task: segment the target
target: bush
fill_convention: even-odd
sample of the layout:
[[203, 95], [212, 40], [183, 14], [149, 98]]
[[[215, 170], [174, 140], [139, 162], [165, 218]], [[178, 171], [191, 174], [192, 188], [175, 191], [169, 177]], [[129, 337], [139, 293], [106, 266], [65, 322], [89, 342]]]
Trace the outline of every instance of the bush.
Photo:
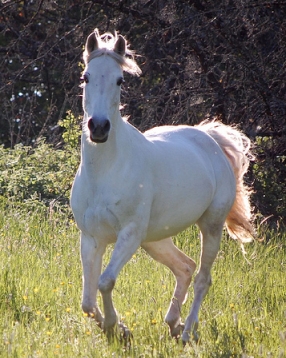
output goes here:
[[0, 162], [1, 173], [0, 180], [0, 195], [4, 196], [17, 201], [38, 200], [48, 204], [52, 200], [58, 200], [65, 204], [68, 202], [69, 192], [78, 163], [78, 152], [69, 150], [56, 150], [50, 145], [41, 141], [35, 149], [29, 146], [17, 145], [13, 150], [0, 147], [0, 154], [1, 157]]
[[256, 208], [258, 208], [263, 216], [265, 216], [264, 220], [269, 223], [274, 227], [278, 229], [286, 226], [286, 208], [285, 204], [286, 200], [286, 184], [285, 180], [286, 174], [286, 155], [276, 155], [277, 147], [277, 141], [271, 137], [256, 137], [256, 151], [257, 159], [251, 166], [249, 175], [254, 187], [253, 202]]
[[[130, 116], [130, 121], [142, 131], [157, 125], [170, 124], [196, 124], [207, 117], [213, 118], [217, 117], [226, 124], [236, 124], [250, 137], [256, 140], [258, 152], [258, 161], [253, 169], [256, 208], [274, 223], [285, 218], [285, 178], [280, 173], [285, 173], [286, 139], [286, 84], [281, 79], [285, 77], [286, 50], [285, 31], [286, 26], [285, 5], [284, 1], [233, 1], [225, 0], [217, 2], [207, 0], [185, 1], [166, 0], [142, 1], [64, 0], [56, 2], [39, 0], [29, 1], [6, 0], [1, 8], [0, 41], [0, 94], [0, 143], [10, 148], [20, 143], [29, 145], [44, 135], [48, 143], [57, 144], [61, 139], [61, 129], [57, 122], [69, 108], [72, 112], [60, 124], [63, 128], [78, 118], [82, 111], [79, 81], [83, 67], [82, 52], [85, 39], [96, 26], [101, 33], [117, 30], [125, 36], [133, 49], [140, 55], [136, 59], [142, 70], [140, 79], [126, 74], [126, 84], [122, 90], [123, 115]], [[75, 149], [77, 141], [77, 134], [71, 131], [66, 139]]]
[[79, 148], [78, 141], [80, 130], [77, 120], [69, 111], [66, 118], [58, 123], [64, 128], [63, 139], [65, 143], [64, 148], [60, 149], [55, 149], [51, 144], [47, 144], [44, 139], [39, 140], [34, 147], [18, 144], [12, 150], [0, 146], [0, 168], [1, 172], [0, 181], [0, 195], [14, 202], [23, 202], [31, 205], [35, 202], [44, 204], [45, 206], [54, 205], [58, 203], [62, 205], [67, 206], [69, 202], [70, 190], [79, 162]]

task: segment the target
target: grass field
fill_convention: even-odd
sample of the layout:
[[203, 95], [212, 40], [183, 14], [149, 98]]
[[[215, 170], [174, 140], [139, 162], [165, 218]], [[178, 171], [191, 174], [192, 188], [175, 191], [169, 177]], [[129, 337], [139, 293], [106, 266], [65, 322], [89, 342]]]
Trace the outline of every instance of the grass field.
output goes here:
[[[200, 314], [200, 339], [198, 344], [192, 343], [185, 347], [169, 338], [168, 329], [164, 322], [164, 316], [172, 296], [174, 281], [172, 274], [162, 266], [153, 261], [142, 250], [137, 253], [121, 272], [113, 295], [116, 307], [121, 318], [133, 332], [132, 346], [127, 350], [117, 342], [108, 345], [106, 338], [91, 320], [83, 315], [80, 305], [81, 297], [81, 268], [79, 256], [79, 233], [72, 219], [61, 213], [48, 212], [36, 206], [30, 209], [6, 203], [2, 205], [0, 219], [0, 357], [186, 357], [286, 357], [286, 235], [267, 233], [270, 238], [267, 242], [250, 244], [246, 248], [251, 265], [245, 260], [237, 243], [225, 237], [222, 242], [221, 249], [213, 268], [213, 284], [203, 304]], [[197, 230], [194, 228], [186, 231], [174, 239], [178, 246], [198, 262], [200, 247]], [[182, 317], [187, 315], [192, 299], [192, 288], [183, 309]], [[106, 257], [110, 256], [111, 248]]]

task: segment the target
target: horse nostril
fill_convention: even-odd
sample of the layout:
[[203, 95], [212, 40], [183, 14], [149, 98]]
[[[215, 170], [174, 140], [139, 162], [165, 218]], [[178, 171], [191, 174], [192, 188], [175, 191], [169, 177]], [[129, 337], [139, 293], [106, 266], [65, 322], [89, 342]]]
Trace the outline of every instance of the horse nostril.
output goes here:
[[103, 120], [102, 122], [94, 123], [94, 119], [92, 118], [90, 118], [88, 122], [88, 127], [90, 131], [93, 131], [97, 129], [97, 128], [103, 130], [104, 132], [108, 132], [110, 130], [111, 124], [110, 126], [110, 121], [107, 119]]
[[108, 132], [110, 129], [110, 121], [106, 119], [103, 123], [102, 127], [105, 132]]
[[93, 120], [91, 117], [88, 122], [88, 127], [91, 132], [95, 129], [94, 122], [93, 124]]

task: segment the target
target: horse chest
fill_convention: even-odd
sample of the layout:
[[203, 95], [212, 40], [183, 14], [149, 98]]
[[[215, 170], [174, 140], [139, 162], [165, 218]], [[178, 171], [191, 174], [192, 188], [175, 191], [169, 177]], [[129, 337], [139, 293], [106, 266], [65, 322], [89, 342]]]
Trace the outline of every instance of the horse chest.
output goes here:
[[102, 237], [106, 240], [115, 241], [117, 232], [120, 228], [120, 221], [118, 217], [118, 206], [120, 206], [120, 197], [115, 193], [103, 187], [100, 188], [96, 187], [92, 187], [77, 178], [74, 183], [71, 198], [71, 206], [77, 225], [81, 231], [91, 236]]
[[80, 230], [90, 236], [106, 240], [112, 242], [116, 241], [117, 234], [120, 229], [120, 223], [118, 218], [112, 205], [98, 202], [91, 205], [87, 205], [83, 207], [81, 211], [77, 210], [74, 210], [75, 219]]

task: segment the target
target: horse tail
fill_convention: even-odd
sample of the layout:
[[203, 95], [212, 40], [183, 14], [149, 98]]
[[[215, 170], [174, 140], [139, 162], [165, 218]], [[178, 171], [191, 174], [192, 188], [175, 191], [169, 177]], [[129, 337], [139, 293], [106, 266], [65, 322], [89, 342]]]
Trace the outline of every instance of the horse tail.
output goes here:
[[233, 239], [237, 239], [241, 244], [252, 241], [255, 236], [255, 230], [253, 224], [253, 216], [250, 203], [250, 196], [252, 192], [251, 188], [247, 187], [244, 182], [243, 178], [248, 169], [250, 160], [254, 160], [254, 156], [251, 152], [251, 143], [250, 139], [236, 128], [234, 127], [225, 125], [217, 121], [203, 121], [198, 127], [211, 136], [217, 142], [224, 152], [232, 167], [236, 180], [236, 196], [232, 207], [226, 219], [226, 225], [228, 233]]

